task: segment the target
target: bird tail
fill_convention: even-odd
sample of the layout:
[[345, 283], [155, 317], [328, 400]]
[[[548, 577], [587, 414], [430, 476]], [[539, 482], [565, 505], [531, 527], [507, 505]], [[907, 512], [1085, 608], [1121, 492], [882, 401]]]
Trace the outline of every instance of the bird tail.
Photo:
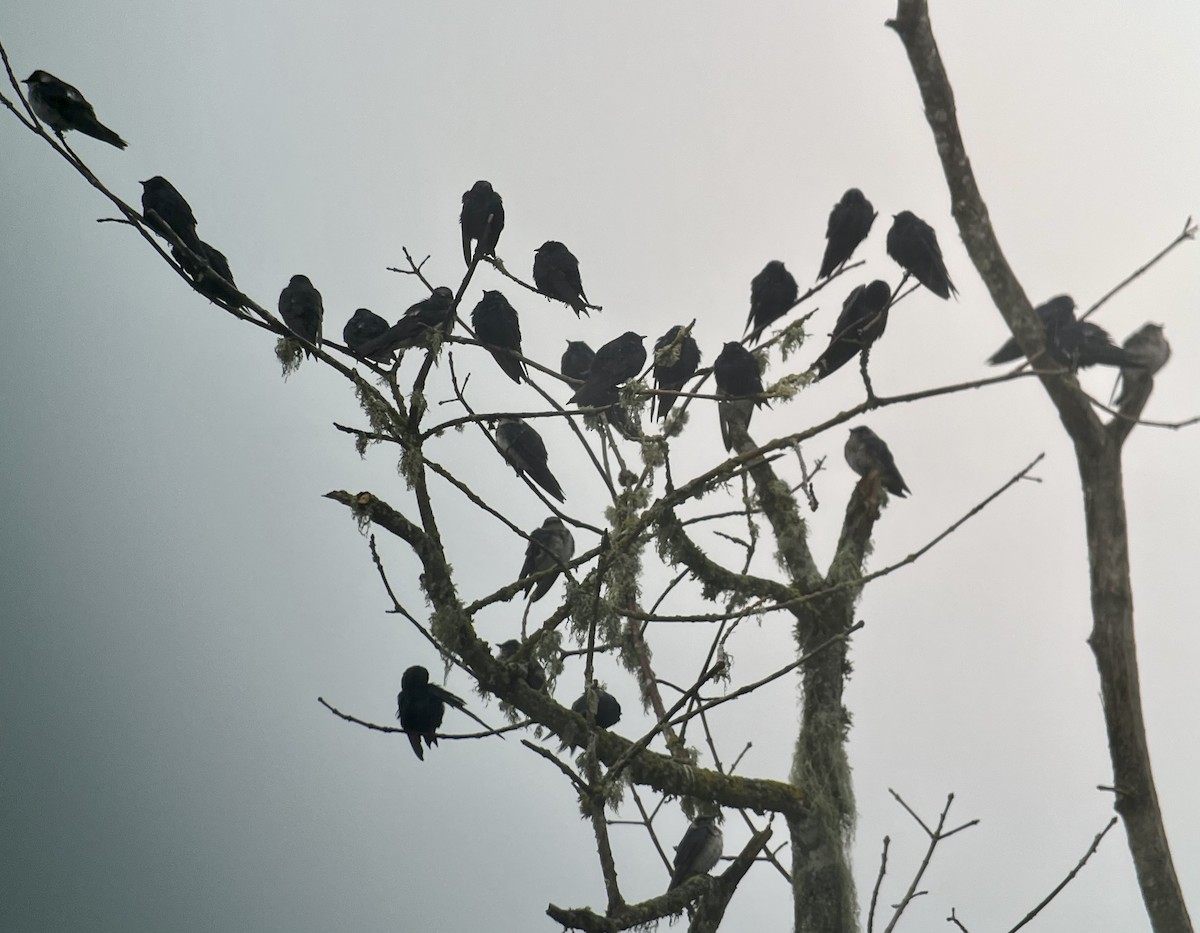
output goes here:
[[92, 137], [110, 144], [117, 148], [122, 150], [127, 148], [127, 143], [116, 133], [107, 127], [97, 121], [87, 126], [83, 126], [79, 127], [80, 131]]

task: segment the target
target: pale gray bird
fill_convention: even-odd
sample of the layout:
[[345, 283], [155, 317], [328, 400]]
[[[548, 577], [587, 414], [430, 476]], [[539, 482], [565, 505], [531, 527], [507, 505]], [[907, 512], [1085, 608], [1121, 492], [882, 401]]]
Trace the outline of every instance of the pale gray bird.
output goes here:
[[896, 466], [892, 455], [886, 443], [870, 429], [864, 426], [852, 428], [844, 449], [846, 461], [857, 474], [864, 478], [873, 473], [878, 473], [882, 484], [889, 492], [899, 497], [905, 497], [909, 490]]
[[691, 824], [676, 848], [673, 869], [668, 891], [672, 890], [693, 876], [707, 874], [719, 861], [723, 853], [723, 834], [713, 815], [697, 816]]
[[[534, 690], [541, 690], [545, 687], [546, 681], [545, 671], [539, 663], [531, 658], [527, 658], [524, 663], [526, 668], [524, 680], [527, 686]], [[502, 661], [509, 661], [514, 657], [521, 646], [520, 642], [515, 639], [510, 639], [498, 645], [498, 658]]]
[[1122, 345], [1135, 364], [1123, 367], [1114, 388], [1116, 406], [1121, 407], [1130, 399], [1142, 392], [1153, 381], [1153, 377], [1167, 362], [1171, 355], [1171, 347], [1166, 339], [1162, 325], [1147, 323], [1128, 337]]
[[75, 130], [124, 150], [127, 144], [119, 135], [101, 123], [96, 117], [93, 107], [75, 87], [42, 70], [36, 70], [21, 83], [27, 84], [29, 102], [34, 113], [61, 137], [65, 131]]
[[530, 602], [535, 602], [545, 596], [561, 572], [574, 556], [575, 542], [572, 534], [559, 517], [550, 517], [543, 522], [542, 526], [531, 533], [519, 579], [541, 571], [553, 570], [554, 572], [526, 586], [525, 593], [528, 597], [532, 591]]
[[[278, 310], [284, 324], [295, 334], [319, 348], [321, 346], [323, 314], [323, 302], [320, 294], [305, 275], [292, 275], [288, 285], [281, 292], [278, 303]], [[311, 351], [305, 348], [306, 355], [312, 356]]]
[[503, 456], [518, 473], [524, 475], [560, 502], [566, 502], [561, 487], [548, 466], [546, 447], [539, 433], [520, 418], [504, 418], [499, 421], [495, 435], [496, 442]]

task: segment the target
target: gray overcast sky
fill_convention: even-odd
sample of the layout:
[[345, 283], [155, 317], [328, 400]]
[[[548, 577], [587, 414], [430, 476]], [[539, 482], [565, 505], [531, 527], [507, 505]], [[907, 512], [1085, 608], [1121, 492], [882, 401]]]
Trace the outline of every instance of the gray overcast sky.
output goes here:
[[[0, 378], [2, 753], [0, 757], [0, 930], [104, 931], [553, 930], [544, 906], [603, 903], [591, 838], [567, 787], [514, 741], [445, 743], [419, 765], [404, 741], [337, 722], [315, 699], [388, 723], [403, 667], [438, 662], [422, 639], [389, 616], [362, 537], [325, 491], [366, 489], [407, 501], [387, 451], [360, 458], [330, 423], [360, 418], [344, 382], [307, 364], [285, 384], [266, 338], [192, 295], [127, 228], [94, 224], [107, 204], [6, 112], [0, 116], [0, 298], [7, 322]], [[19, 78], [41, 67], [78, 86], [130, 146], [124, 153], [77, 135], [71, 143], [113, 190], [136, 204], [139, 179], [163, 173], [184, 193], [245, 291], [269, 307], [290, 275], [304, 271], [324, 294], [330, 334], [360, 305], [392, 318], [420, 295], [416, 283], [385, 271], [408, 245], [438, 283], [459, 281], [458, 197], [478, 177], [503, 193], [509, 220], [498, 253], [520, 274], [543, 239], [563, 239], [580, 258], [587, 293], [606, 310], [577, 324], [567, 310], [514, 291], [532, 357], [555, 362], [568, 335], [598, 344], [631, 327], [653, 335], [693, 316], [707, 360], [742, 331], [750, 277], [769, 259], [782, 258], [803, 282], [816, 273], [828, 209], [848, 185], [863, 187], [882, 215], [861, 255], [868, 269], [820, 296], [807, 365], [849, 287], [870, 273], [897, 280], [882, 245], [891, 213], [910, 208], [937, 227], [960, 300], [908, 299], [871, 361], [877, 391], [897, 393], [985, 375], [983, 361], [1007, 336], [954, 232], [939, 166], [887, 2], [489, 3], [42, 2], [8, 0], [0, 32]], [[1108, 762], [1091, 653], [1081, 510], [1072, 453], [1040, 388], [1029, 382], [879, 412], [867, 421], [889, 441], [914, 495], [890, 505], [877, 529], [874, 568], [909, 554], [1044, 450], [1039, 483], [1023, 483], [921, 562], [868, 588], [854, 649], [852, 761], [860, 810], [856, 854], [861, 893], [870, 892], [882, 835], [893, 837], [888, 903], [899, 897], [925, 841], [886, 793], [892, 786], [928, 816], [954, 790], [957, 817], [983, 820], [937, 856], [907, 928], [943, 923], [952, 905], [975, 931], [1011, 925], [1073, 865], [1110, 814]], [[1200, 122], [1195, 95], [1200, 9], [1192, 0], [1116, 2], [933, 3], [933, 17], [975, 169], [1008, 256], [1034, 302], [1068, 291], [1085, 307], [1165, 245], [1200, 208]], [[1196, 613], [1185, 597], [1197, 555], [1199, 434], [1139, 428], [1127, 447], [1126, 467], [1144, 697], [1159, 788], [1184, 889], [1200, 910]], [[1189, 244], [1110, 303], [1097, 318], [1119, 340], [1147, 320], [1165, 323], [1175, 356], [1159, 379], [1147, 418], [1181, 420], [1200, 408], [1200, 254]], [[1044, 920], [1046, 929], [1147, 929], [1122, 836], [1114, 834]], [[786, 778], [794, 733], [795, 685], [784, 681], [717, 719], [726, 755], [753, 741], [744, 772]], [[450, 548], [467, 596], [485, 592], [516, 574], [522, 548], [442, 490]], [[446, 440], [440, 454], [529, 528], [545, 517], [526, 490], [467, 435]], [[829, 555], [852, 482], [838, 430], [807, 445], [809, 459], [828, 456], [810, 529], [817, 554]], [[758, 416], [756, 437], [793, 430], [858, 402], [862, 385], [848, 372]], [[766, 868], [752, 873], [730, 912], [728, 929], [785, 928], [789, 895]], [[754, 680], [793, 650], [785, 622], [745, 627], [735, 645], [734, 685]], [[667, 882], [644, 836], [628, 829], [614, 839], [629, 897], [650, 896]], [[707, 631], [654, 632], [663, 676], [691, 677]], [[678, 455], [695, 472], [721, 459], [714, 412], [698, 404]], [[528, 403], [485, 356], [462, 354], [482, 403], [497, 410]], [[572, 509], [599, 522], [601, 503], [587, 474], [548, 429]], [[385, 556], [409, 605], [421, 607], [412, 558], [385, 541]], [[516, 604], [483, 617], [492, 642], [514, 633]], [[640, 724], [630, 681], [606, 668], [635, 735]], [[1085, 374], [1084, 387], [1107, 398], [1110, 373]], [[670, 805], [661, 830], [673, 842], [684, 821]], [[582, 673], [568, 668], [558, 694], [573, 698]], [[501, 282], [484, 269], [465, 302]], [[730, 820], [728, 849], [746, 839]]]

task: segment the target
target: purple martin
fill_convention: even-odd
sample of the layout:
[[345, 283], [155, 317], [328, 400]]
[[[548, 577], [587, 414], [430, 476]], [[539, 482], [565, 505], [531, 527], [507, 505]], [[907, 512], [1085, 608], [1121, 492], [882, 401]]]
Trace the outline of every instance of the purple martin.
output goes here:
[[462, 208], [460, 219], [464, 259], [469, 266], [472, 259], [471, 240], [477, 241], [482, 255], [494, 257], [495, 248], [504, 226], [504, 210], [501, 197], [486, 180], [479, 180], [462, 197]]
[[384, 361], [391, 361], [393, 352], [414, 347], [429, 330], [440, 329], [447, 333], [453, 326], [452, 305], [455, 297], [449, 287], [441, 286], [434, 289], [431, 295], [409, 307], [399, 321], [358, 348], [359, 355]]
[[[598, 683], [593, 682], [592, 690], [596, 695], [596, 707], [595, 724], [601, 728], [607, 729], [619, 722], [621, 715], [621, 708], [619, 702], [610, 694], [599, 687]], [[589, 716], [588, 691], [585, 691], [572, 705], [572, 711], [586, 718]]]
[[827, 245], [817, 280], [830, 276], [839, 267], [849, 260], [857, 247], [868, 235], [876, 216], [873, 206], [856, 187], [845, 192], [841, 199], [833, 208], [829, 216], [826, 235]]
[[750, 310], [746, 325], [751, 341], [757, 343], [766, 327], [786, 314], [796, 302], [798, 295], [798, 287], [794, 278], [780, 261], [772, 260], [751, 280]]
[[560, 371], [562, 375], [581, 382], [586, 381], [590, 374], [592, 363], [595, 357], [595, 353], [585, 341], [568, 341], [567, 347], [562, 356], [560, 363]]
[[[1115, 345], [1106, 331], [1091, 322], [1075, 320], [1076, 304], [1070, 296], [1060, 294], [1035, 308], [1045, 330], [1045, 345], [1047, 354], [1053, 361], [1074, 371], [1094, 365], [1105, 365], [1117, 367], [1138, 367], [1138, 362], [1129, 352]], [[1015, 361], [1023, 355], [1015, 339], [1011, 338], [987, 361], [993, 365]]]
[[484, 291], [482, 298], [472, 311], [471, 317], [477, 340], [486, 346], [503, 371], [515, 382], [519, 383], [526, 372], [524, 364], [515, 354], [521, 354], [521, 334], [517, 312], [500, 291]]
[[539, 433], [520, 418], [505, 418], [500, 420], [495, 432], [496, 443], [505, 459], [520, 475], [524, 475], [559, 502], [566, 502], [561, 487], [548, 466], [546, 448]]
[[902, 268], [939, 297], [949, 299], [950, 295], [957, 292], [949, 277], [935, 233], [932, 227], [907, 210], [894, 215], [893, 224], [886, 238], [886, 251]]
[[535, 251], [532, 275], [538, 291], [542, 294], [570, 305], [578, 318], [581, 313], [588, 314], [588, 303], [582, 287], [578, 260], [565, 245], [557, 241], [547, 241]]
[[343, 340], [348, 349], [358, 357], [382, 363], [388, 363], [394, 360], [393, 352], [376, 349], [369, 353], [362, 352], [364, 347], [387, 332], [389, 325], [385, 319], [366, 308], [358, 308], [343, 328]]
[[462, 699], [438, 685], [429, 683], [429, 671], [420, 665], [408, 668], [402, 676], [401, 689], [397, 697], [398, 708], [397, 716], [403, 729], [407, 732], [410, 743], [419, 760], [425, 759], [420, 739], [424, 738], [427, 747], [437, 746], [437, 730], [442, 724], [446, 704], [465, 711], [466, 704]]
[[886, 327], [891, 296], [890, 286], [882, 280], [875, 280], [867, 285], [856, 286], [846, 298], [836, 323], [829, 345], [813, 365], [818, 380], [834, 372], [861, 352], [869, 348], [883, 333]]
[[[278, 303], [278, 310], [283, 322], [293, 334], [320, 348], [322, 336], [323, 308], [322, 297], [305, 275], [292, 275], [288, 285], [281, 292]], [[311, 352], [306, 346], [305, 351], [306, 355], [311, 356]]]
[[629, 331], [603, 345], [594, 356], [587, 381], [572, 396], [571, 401], [582, 407], [610, 405], [616, 402], [616, 387], [639, 374], [645, 364], [647, 357], [644, 341], [645, 337]]
[[680, 842], [676, 847], [672, 874], [668, 890], [672, 890], [693, 876], [707, 874], [719, 861], [723, 853], [723, 833], [717, 824], [715, 816], [705, 815], [693, 820]]
[[[684, 326], [675, 325], [656, 341], [653, 374], [656, 386], [660, 390], [680, 391], [686, 382], [694, 376], [699, 366], [701, 355], [696, 340], [689, 334], [684, 334]], [[657, 419], [664, 419], [677, 400], [678, 396], [664, 395], [657, 398]]]
[[530, 582], [525, 588], [525, 595], [530, 596], [530, 602], [536, 602], [546, 595], [559, 575], [574, 555], [575, 543], [573, 536], [560, 518], [550, 517], [545, 520], [540, 528], [534, 530], [530, 535], [519, 579], [541, 571], [553, 570], [553, 572], [535, 582]]
[[[525, 659], [526, 671], [524, 679], [527, 686], [534, 690], [541, 690], [545, 687], [546, 681], [545, 671], [539, 663], [531, 658]], [[498, 658], [502, 661], [508, 661], [514, 657], [521, 645], [516, 639], [510, 639], [498, 645]]]
[[207, 264], [192, 257], [191, 252], [172, 245], [171, 254], [192, 282], [196, 290], [211, 301], [228, 305], [237, 308], [242, 306], [244, 300], [236, 286], [227, 260], [223, 253], [201, 240], [199, 255], [203, 257]]
[[189, 204], [172, 184], [161, 176], [155, 176], [139, 183], [144, 187], [141, 199], [144, 220], [150, 229], [169, 240], [172, 235], [200, 256], [204, 253], [196, 230], [197, 221]]
[[873, 473], [878, 473], [882, 485], [891, 493], [899, 497], [905, 497], [909, 490], [896, 466], [892, 455], [886, 443], [870, 429], [864, 426], [852, 428], [844, 449], [846, 461], [857, 474], [864, 478]]
[[1139, 395], [1153, 384], [1153, 377], [1167, 362], [1171, 355], [1171, 348], [1165, 337], [1163, 325], [1147, 323], [1132, 334], [1124, 341], [1123, 348], [1137, 365], [1128, 365], [1122, 368], [1114, 392], [1116, 396], [1115, 404], [1122, 408], [1127, 401]]
[[34, 113], [61, 137], [67, 130], [75, 130], [124, 150], [127, 144], [119, 135], [101, 123], [96, 117], [93, 107], [75, 87], [42, 70], [36, 70], [21, 83], [27, 84], [29, 103]]
[[752, 398], [763, 392], [759, 363], [752, 353], [738, 342], [727, 342], [712, 367], [718, 395], [729, 397], [718, 404], [721, 433], [726, 450], [731, 451], [734, 445], [736, 429], [745, 432], [748, 428], [755, 406], [766, 404], [766, 400]]

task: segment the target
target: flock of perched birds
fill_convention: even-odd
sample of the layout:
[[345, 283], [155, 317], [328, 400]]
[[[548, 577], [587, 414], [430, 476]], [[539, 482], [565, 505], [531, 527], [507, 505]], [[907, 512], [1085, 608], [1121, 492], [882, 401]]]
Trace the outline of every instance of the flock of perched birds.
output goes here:
[[[854, 288], [845, 299], [828, 344], [808, 370], [816, 382], [867, 352], [885, 331], [889, 311], [910, 277], [944, 301], [956, 293], [933, 228], [908, 210], [894, 215], [885, 250], [904, 272], [896, 289], [880, 278]], [[748, 427], [755, 408], [766, 403], [759, 364], [749, 347], [800, 302], [798, 283], [781, 261], [770, 261], [750, 282], [750, 310], [743, 340], [726, 342], [712, 365], [722, 438], [728, 452]], [[1072, 371], [1099, 364], [1121, 369], [1119, 406], [1166, 363], [1171, 352], [1160, 325], [1146, 324], [1119, 348], [1099, 325], [1077, 318], [1074, 300], [1062, 294], [1035, 308], [1044, 329], [1047, 358]], [[236, 287], [226, 256], [198, 236], [195, 214], [180, 192], [161, 175], [141, 182], [145, 225], [171, 243], [172, 255], [198, 291], [211, 300], [238, 309], [245, 300]], [[618, 402], [621, 386], [640, 375], [647, 364], [646, 337], [629, 330], [594, 351], [583, 341], [569, 341], [559, 371], [576, 385], [570, 402], [603, 411], [617, 430], [629, 430]], [[439, 286], [393, 324], [366, 308], [357, 309], [343, 329], [344, 344], [357, 358], [387, 365], [406, 349], [425, 344], [432, 332], [449, 333], [456, 321], [454, 292]], [[38, 69], [25, 80], [32, 112], [60, 136], [71, 129], [124, 150], [126, 141], [98, 120], [93, 108], [75, 87]], [[402, 676], [397, 715], [419, 760], [436, 743], [447, 705], [473, 716], [462, 699], [430, 681], [426, 667], [412, 666]], [[518, 313], [500, 291], [486, 290], [470, 314], [472, 329], [505, 374], [517, 384], [526, 378]], [[701, 352], [689, 326], [675, 325], [655, 341], [652, 374], [658, 392], [652, 417], [665, 420], [688, 382], [700, 376]], [[519, 579], [530, 578], [523, 591], [531, 603], [543, 598], [574, 555], [575, 540], [561, 519], [552, 516], [530, 534]], [[872, 229], [877, 213], [861, 191], [852, 187], [833, 208], [827, 221], [826, 246], [816, 281], [827, 279], [844, 267]], [[505, 224], [503, 200], [488, 181], [480, 180], [463, 194], [460, 221], [464, 262], [494, 255]], [[520, 418], [502, 418], [494, 429], [497, 448], [514, 469], [561, 503], [566, 499], [550, 467], [545, 444], [537, 431]], [[578, 317], [594, 309], [583, 290], [578, 260], [562, 242], [550, 240], [534, 251], [533, 276], [536, 291], [570, 306]], [[305, 275], [294, 275], [279, 296], [278, 311], [285, 326], [302, 341], [307, 354], [322, 346], [324, 310], [321, 294]], [[877, 476], [882, 487], [899, 498], [910, 492], [886, 443], [867, 426], [853, 427], [843, 450], [847, 463], [861, 477]], [[677, 848], [670, 890], [694, 874], [706, 874], [722, 856], [722, 834], [712, 814], [695, 818]], [[617, 700], [593, 682], [571, 709], [602, 729], [619, 722], [621, 710]], [[1013, 338], [988, 359], [994, 365], [1018, 361], [1024, 355]], [[531, 659], [525, 662], [525, 683], [534, 690], [546, 687], [545, 672]], [[501, 660], [514, 659], [521, 645], [515, 639], [498, 646]]]

